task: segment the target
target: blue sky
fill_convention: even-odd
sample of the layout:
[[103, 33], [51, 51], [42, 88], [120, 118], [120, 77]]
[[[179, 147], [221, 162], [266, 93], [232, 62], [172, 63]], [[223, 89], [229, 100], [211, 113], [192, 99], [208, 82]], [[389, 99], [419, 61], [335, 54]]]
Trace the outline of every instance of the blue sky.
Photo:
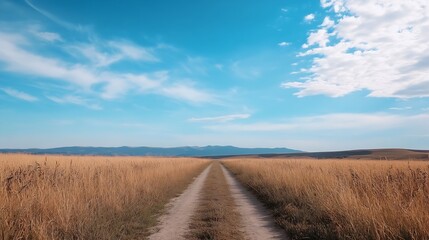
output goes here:
[[196, 1], [104, 1], [0, 0], [0, 148], [14, 148], [74, 146], [135, 146], [232, 145], [244, 147], [286, 147], [310, 151], [390, 147], [429, 149], [429, 3], [424, 0], [406, 1], [370, 0], [246, 1], [242, 0]]

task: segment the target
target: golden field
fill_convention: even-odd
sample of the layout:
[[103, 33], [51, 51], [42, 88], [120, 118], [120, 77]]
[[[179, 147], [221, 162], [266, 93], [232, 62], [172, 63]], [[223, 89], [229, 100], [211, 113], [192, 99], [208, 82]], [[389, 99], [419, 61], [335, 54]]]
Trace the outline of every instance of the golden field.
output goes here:
[[359, 160], [269, 159], [223, 159], [223, 164], [237, 176], [239, 180], [255, 192], [262, 201], [272, 210], [278, 224], [286, 230], [293, 239], [429, 239], [429, 162], [419, 161], [381, 161]]
[[155, 215], [160, 212], [166, 202], [184, 189], [192, 180], [198, 174], [209, 164], [208, 160], [185, 158], [114, 157], [72, 156], [48, 156], [12, 154], [1, 154], [0, 159], [0, 239], [132, 239], [141, 238], [148, 234], [148, 228], [156, 223]]

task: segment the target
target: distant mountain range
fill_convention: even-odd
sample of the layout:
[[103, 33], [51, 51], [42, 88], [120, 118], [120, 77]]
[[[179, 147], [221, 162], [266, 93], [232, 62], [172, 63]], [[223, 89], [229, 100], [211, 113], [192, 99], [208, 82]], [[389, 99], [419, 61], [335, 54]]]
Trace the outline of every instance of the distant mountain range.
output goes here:
[[82, 155], [95, 155], [118, 156], [188, 156], [192, 157], [215, 156], [248, 155], [261, 154], [279, 154], [298, 153], [302, 153], [302, 151], [285, 148], [242, 148], [231, 146], [214, 146], [194, 147], [190, 146], [166, 148], [152, 147], [81, 147], [76, 146], [72, 147], [66, 147], [43, 149], [31, 148], [33, 149], [0, 149], [0, 153], [19, 153], [42, 154]]

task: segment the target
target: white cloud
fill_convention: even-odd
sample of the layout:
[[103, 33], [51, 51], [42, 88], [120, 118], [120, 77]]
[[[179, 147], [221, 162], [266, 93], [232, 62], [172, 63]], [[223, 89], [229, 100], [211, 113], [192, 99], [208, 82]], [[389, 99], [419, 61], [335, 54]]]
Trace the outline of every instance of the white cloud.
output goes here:
[[286, 8], [281, 8], [281, 10], [283, 13], [287, 13], [288, 11], [288, 9]]
[[288, 42], [283, 41], [283, 42], [278, 43], [278, 46], [283, 47], [288, 46], [292, 43]]
[[321, 6], [324, 8], [332, 7], [335, 12], [340, 12], [345, 11], [345, 6], [344, 8], [345, 2], [344, 0], [321, 0]]
[[326, 47], [326, 46], [329, 42], [329, 35], [327, 30], [325, 29], [320, 29], [316, 31], [311, 33], [308, 38], [308, 46], [318, 45], [318, 46], [322, 47]]
[[309, 14], [305, 16], [304, 19], [306, 22], [310, 22], [314, 20], [315, 18], [315, 14]]
[[374, 0], [360, 0], [356, 1], [336, 0], [322, 0], [321, 5], [336, 14], [335, 19], [326, 18], [316, 31], [312, 31], [303, 47], [308, 49], [299, 56], [313, 56], [312, 66], [308, 71], [308, 75], [304, 77], [298, 82], [286, 82], [281, 85], [286, 88], [296, 88], [301, 89], [295, 94], [302, 97], [310, 95], [323, 94], [334, 97], [342, 96], [360, 90], [369, 90], [369, 96], [376, 97], [394, 97], [398, 98], [429, 97], [429, 26], [429, 20], [427, 13], [429, 2], [425, 0], [406, 1]]
[[227, 115], [211, 117], [194, 118], [190, 118], [189, 121], [194, 122], [227, 122], [236, 120], [241, 119], [246, 119], [250, 117], [252, 115], [248, 114], [230, 114], [232, 115]]
[[325, 17], [321, 25], [320, 26], [325, 28], [328, 29], [334, 26], [335, 24], [335, 22], [334, 21], [329, 18], [331, 17], [326, 16], [328, 17]]
[[31, 95], [24, 92], [20, 91], [10, 88], [0, 88], [0, 90], [1, 90], [8, 95], [15, 98], [30, 102], [33, 102], [38, 100], [39, 99]]

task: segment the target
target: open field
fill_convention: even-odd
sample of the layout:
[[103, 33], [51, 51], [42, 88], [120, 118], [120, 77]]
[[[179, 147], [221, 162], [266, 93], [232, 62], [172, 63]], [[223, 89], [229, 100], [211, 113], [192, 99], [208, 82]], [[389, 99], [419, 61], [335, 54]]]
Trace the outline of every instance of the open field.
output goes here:
[[272, 211], [278, 224], [287, 231], [292, 239], [429, 239], [429, 163], [421, 161], [385, 161], [355, 160], [273, 159], [253, 158], [249, 159], [228, 159], [222, 160], [223, 164], [234, 173], [239, 180], [250, 188]]
[[[280, 158], [232, 158], [219, 161], [189, 158], [117, 157], [2, 154], [0, 158], [0, 239], [146, 239], [254, 239], [429, 239], [429, 161], [342, 160], [334, 159], [328, 160]], [[247, 191], [236, 179], [251, 191]]]
[[13, 154], [2, 154], [0, 158], [0, 239], [132, 239], [141, 238], [148, 233], [148, 227], [153, 226], [156, 222], [154, 215], [159, 212], [168, 200], [182, 191], [208, 164], [209, 160], [186, 158], [167, 158], [68, 156], [41, 156]]

